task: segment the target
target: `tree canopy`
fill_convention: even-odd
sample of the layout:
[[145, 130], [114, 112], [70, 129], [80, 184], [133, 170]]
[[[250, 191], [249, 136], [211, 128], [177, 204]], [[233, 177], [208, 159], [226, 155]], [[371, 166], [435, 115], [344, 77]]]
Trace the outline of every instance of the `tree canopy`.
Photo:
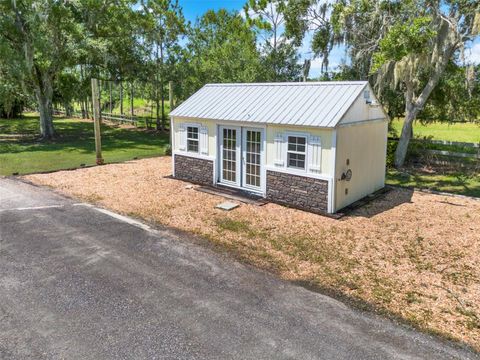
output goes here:
[[[463, 64], [463, 52], [480, 33], [480, 4], [473, 0], [331, 0], [246, 0], [244, 8], [236, 12], [223, 9], [206, 11], [192, 23], [186, 21], [178, 0], [110, 0], [99, 2], [86, 1], [24, 0], [0, 0], [0, 114], [9, 117], [26, 105], [36, 107], [40, 113], [40, 127], [42, 136], [47, 139], [54, 136], [52, 109], [56, 103], [68, 109], [74, 101], [80, 104], [87, 114], [91, 100], [89, 80], [92, 76], [119, 84], [118, 99], [123, 113], [124, 91], [129, 91], [131, 100], [135, 89], [142, 91], [156, 106], [157, 129], [166, 128], [165, 92], [169, 82], [173, 80], [175, 97], [181, 101], [205, 84], [211, 82], [307, 81], [311, 58], [305, 59], [300, 51], [308, 38], [309, 54], [321, 61], [321, 79], [349, 80], [368, 79], [391, 117], [405, 116], [405, 120], [396, 156], [396, 166], [402, 166], [412, 132], [412, 122], [416, 119], [423, 121], [470, 121], [479, 119], [479, 67]], [[347, 59], [332, 73], [329, 67], [332, 50], [339, 46], [346, 48]]]
[[[309, 29], [313, 32], [311, 47], [316, 55], [322, 57], [324, 66], [328, 66], [329, 54], [334, 46], [341, 44], [347, 47], [350, 60], [351, 73], [358, 79], [370, 79], [380, 97], [395, 108], [399, 103], [392, 98], [401, 94], [403, 98], [405, 120], [395, 157], [395, 166], [403, 166], [409, 142], [412, 135], [412, 123], [426, 107], [430, 97], [441, 81], [448, 75], [448, 65], [458, 61], [467, 44], [478, 36], [480, 28], [480, 2], [472, 0], [447, 0], [443, 1], [413, 0], [398, 1], [394, 0], [340, 0], [329, 2], [318, 0], [290, 0], [286, 8], [287, 32], [299, 41]], [[453, 70], [450, 74], [455, 78]]]

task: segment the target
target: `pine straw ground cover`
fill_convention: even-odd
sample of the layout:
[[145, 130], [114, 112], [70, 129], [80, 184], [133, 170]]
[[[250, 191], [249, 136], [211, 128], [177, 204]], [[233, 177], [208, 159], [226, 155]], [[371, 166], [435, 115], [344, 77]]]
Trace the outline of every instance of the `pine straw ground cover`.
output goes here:
[[480, 202], [471, 200], [396, 189], [341, 220], [337, 220], [269, 203], [262, 207], [244, 204], [229, 213], [214, 208], [222, 199], [218, 196], [202, 193], [186, 187], [187, 183], [165, 177], [171, 174], [171, 157], [163, 157], [77, 170], [26, 176], [32, 182], [53, 187], [66, 194], [86, 200], [117, 211], [201, 235], [221, 249], [225, 249], [248, 262], [277, 273], [283, 278], [318, 288], [354, 303], [406, 321], [418, 328], [464, 342], [480, 351]]

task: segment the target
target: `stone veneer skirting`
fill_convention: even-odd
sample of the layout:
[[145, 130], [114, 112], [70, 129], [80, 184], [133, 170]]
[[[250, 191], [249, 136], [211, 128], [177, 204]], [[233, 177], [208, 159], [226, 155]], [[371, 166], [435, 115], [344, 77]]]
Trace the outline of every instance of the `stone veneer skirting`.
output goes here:
[[328, 182], [324, 180], [279, 172], [267, 170], [266, 183], [266, 196], [268, 200], [293, 207], [321, 214], [327, 213], [328, 209]]
[[214, 162], [211, 160], [203, 159], [195, 157], [191, 157], [182, 155], [174, 154], [174, 177], [180, 179], [189, 181], [200, 184], [211, 185], [213, 184], [213, 176]]

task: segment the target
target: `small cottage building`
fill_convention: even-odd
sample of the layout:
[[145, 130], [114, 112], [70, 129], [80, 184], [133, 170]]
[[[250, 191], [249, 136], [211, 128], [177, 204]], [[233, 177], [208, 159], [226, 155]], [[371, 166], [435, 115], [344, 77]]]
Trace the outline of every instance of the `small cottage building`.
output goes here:
[[263, 196], [271, 201], [318, 213], [333, 213], [377, 190], [384, 188], [385, 174], [388, 117], [376, 99], [367, 81], [349, 82], [258, 83], [246, 84], [210, 84], [206, 85], [171, 112], [173, 175], [177, 178], [207, 185], [220, 185], [239, 189]]

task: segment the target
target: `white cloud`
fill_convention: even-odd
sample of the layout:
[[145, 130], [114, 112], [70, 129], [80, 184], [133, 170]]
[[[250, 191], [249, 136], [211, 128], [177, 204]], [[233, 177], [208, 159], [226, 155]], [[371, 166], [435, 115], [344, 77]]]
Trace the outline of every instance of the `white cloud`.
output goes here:
[[473, 45], [470, 49], [466, 49], [465, 52], [465, 60], [467, 63], [471, 63], [475, 65], [476, 65], [480, 64], [480, 42], [477, 42], [473, 44]]

